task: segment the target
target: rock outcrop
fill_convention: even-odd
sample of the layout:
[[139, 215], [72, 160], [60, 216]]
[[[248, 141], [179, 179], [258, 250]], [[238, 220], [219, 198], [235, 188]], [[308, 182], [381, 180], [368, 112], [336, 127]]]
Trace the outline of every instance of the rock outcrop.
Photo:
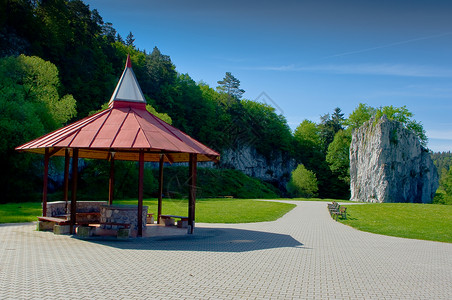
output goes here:
[[259, 179], [277, 184], [281, 187], [285, 187], [285, 185], [289, 180], [291, 171], [295, 169], [297, 165], [294, 159], [290, 158], [290, 154], [279, 151], [272, 152], [272, 158], [267, 158], [256, 151], [256, 149], [250, 146], [242, 146], [235, 149], [228, 149], [222, 152], [220, 162], [223, 167], [228, 168], [237, 169], [250, 176], [259, 178]]
[[438, 186], [438, 174], [427, 150], [423, 148], [415, 134], [404, 128], [400, 122], [391, 121], [384, 116], [376, 122], [373, 118], [353, 133], [350, 150], [351, 201], [374, 202], [398, 202], [431, 203]]

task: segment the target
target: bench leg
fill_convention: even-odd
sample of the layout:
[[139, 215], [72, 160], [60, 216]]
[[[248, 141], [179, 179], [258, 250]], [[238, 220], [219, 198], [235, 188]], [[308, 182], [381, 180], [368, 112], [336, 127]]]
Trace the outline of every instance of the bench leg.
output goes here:
[[160, 220], [162, 220], [161, 224], [162, 223], [166, 226], [171, 226], [175, 225], [175, 220], [172, 218], [163, 218]]
[[53, 228], [54, 235], [55, 234], [59, 235], [66, 234], [70, 234], [70, 225], [59, 225], [55, 224]]
[[93, 235], [94, 229], [93, 227], [85, 226], [79, 226], [77, 229], [77, 236], [84, 238], [89, 237]]
[[121, 228], [117, 230], [117, 238], [120, 239], [128, 239], [130, 234], [130, 229], [126, 228]]
[[52, 231], [54, 227], [55, 223], [54, 222], [42, 221], [38, 221], [37, 226], [37, 231]]

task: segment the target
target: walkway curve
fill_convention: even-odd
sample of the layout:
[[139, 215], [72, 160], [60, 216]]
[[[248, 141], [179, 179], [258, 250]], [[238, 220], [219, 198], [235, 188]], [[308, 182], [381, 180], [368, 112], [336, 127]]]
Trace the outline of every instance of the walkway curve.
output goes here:
[[336, 222], [329, 217], [325, 202], [288, 202], [297, 204], [296, 208], [277, 221], [245, 224], [198, 224], [194, 236], [158, 238], [144, 238], [127, 241], [91, 240], [81, 240], [68, 236], [58, 236], [48, 232], [35, 232], [33, 224], [0, 224], [0, 299], [80, 299], [84, 298], [95, 299], [452, 299], [452, 244], [397, 238], [362, 232]]

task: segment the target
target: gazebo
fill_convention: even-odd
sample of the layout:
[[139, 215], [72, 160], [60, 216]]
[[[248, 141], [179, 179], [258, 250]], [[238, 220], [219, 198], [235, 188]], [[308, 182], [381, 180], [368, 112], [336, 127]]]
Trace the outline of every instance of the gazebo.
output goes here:
[[159, 162], [158, 221], [162, 211], [163, 177], [163, 163], [189, 162], [189, 185], [188, 218], [189, 233], [193, 233], [195, 217], [196, 185], [197, 161], [218, 161], [220, 154], [163, 121], [146, 110], [146, 101], [133, 71], [130, 58], [128, 54], [125, 68], [109, 102], [109, 108], [36, 139], [16, 148], [15, 150], [44, 154], [44, 174], [42, 199], [43, 211], [43, 216], [47, 216], [48, 165], [50, 157], [57, 156], [65, 156], [64, 187], [64, 200], [68, 202], [69, 164], [72, 157], [72, 180], [70, 220], [70, 232], [74, 233], [76, 223], [78, 158], [84, 158], [110, 160], [111, 164], [109, 183], [109, 204], [113, 204], [114, 194], [114, 160], [138, 161], [139, 165], [138, 204], [138, 229], [137, 236], [142, 236], [143, 190], [143, 184], [144, 162]]

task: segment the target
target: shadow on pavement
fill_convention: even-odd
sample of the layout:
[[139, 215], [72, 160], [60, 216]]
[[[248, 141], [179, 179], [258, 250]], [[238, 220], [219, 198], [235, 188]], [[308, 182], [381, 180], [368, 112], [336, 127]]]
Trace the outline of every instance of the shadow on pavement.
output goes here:
[[192, 251], [229, 252], [243, 252], [268, 249], [287, 247], [301, 247], [304, 245], [289, 235], [266, 232], [226, 228], [196, 228], [195, 234], [191, 235], [138, 238], [133, 238], [126, 240], [107, 239], [98, 237], [94, 238], [84, 239], [84, 241], [121, 249], [150, 250]]

